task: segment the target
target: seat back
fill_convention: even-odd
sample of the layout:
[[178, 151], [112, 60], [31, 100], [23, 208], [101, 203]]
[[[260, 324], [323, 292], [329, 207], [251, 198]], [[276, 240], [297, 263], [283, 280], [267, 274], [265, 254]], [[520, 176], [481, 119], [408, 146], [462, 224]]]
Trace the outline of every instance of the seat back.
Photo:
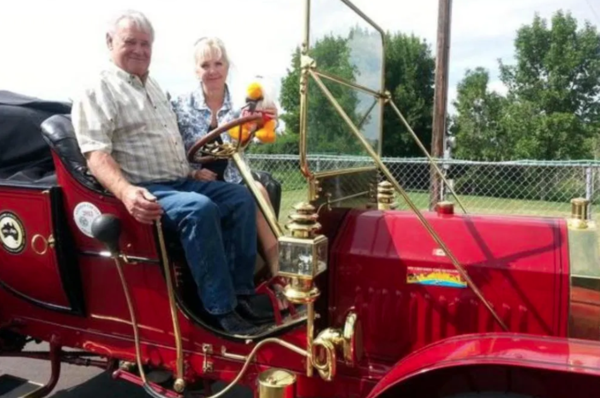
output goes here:
[[275, 213], [277, 217], [279, 217], [281, 202], [282, 190], [281, 183], [274, 178], [269, 172], [263, 171], [253, 171], [252, 173], [255, 179], [261, 183], [265, 188], [268, 194]]
[[[70, 115], [53, 115], [45, 120], [41, 126], [43, 137], [62, 162], [65, 167], [72, 176], [85, 186], [95, 191], [99, 191], [103, 194], [109, 194], [89, 171], [86, 160], [80, 150], [71, 120]], [[279, 215], [281, 199], [281, 184], [273, 178], [270, 173], [262, 171], [256, 171], [253, 174], [256, 179], [262, 183], [268, 193], [276, 214]]]
[[97, 180], [89, 171], [86, 160], [80, 150], [71, 120], [70, 115], [53, 115], [47, 119], [41, 124], [42, 134], [45, 140], [61, 161], [64, 166], [71, 175], [78, 181], [90, 189], [106, 194], [108, 193]]

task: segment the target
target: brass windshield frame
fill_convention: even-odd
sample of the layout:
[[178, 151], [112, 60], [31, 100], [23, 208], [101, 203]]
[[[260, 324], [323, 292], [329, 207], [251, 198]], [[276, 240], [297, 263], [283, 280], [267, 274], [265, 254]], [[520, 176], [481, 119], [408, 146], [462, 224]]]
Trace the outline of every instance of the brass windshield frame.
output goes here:
[[[380, 103], [379, 116], [378, 147], [377, 154], [381, 157], [383, 137], [383, 115], [385, 108], [385, 104], [389, 104], [429, 162], [447, 190], [455, 199], [464, 214], [468, 213], [463, 203], [450, 184], [439, 167], [436, 160], [432, 157], [393, 101], [390, 93], [385, 90], [385, 54], [386, 50], [385, 33], [377, 24], [349, 0], [340, 0], [375, 29], [379, 32], [382, 40], [381, 81], [380, 86], [383, 91], [377, 91], [320, 70], [313, 59], [309, 56], [310, 44], [310, 34], [311, 0], [305, 0], [305, 19], [303, 41], [301, 46], [300, 99], [299, 147], [300, 169], [303, 175], [309, 180], [319, 177], [322, 172], [312, 172], [309, 167], [307, 154], [308, 118], [308, 101], [310, 73], [371, 95]], [[359, 129], [363, 122], [373, 109], [374, 105], [372, 105], [359, 125]], [[336, 100], [334, 106], [339, 105]]]
[[[377, 137], [378, 143], [377, 154], [382, 154], [382, 138], [383, 126], [382, 122], [383, 118], [384, 106], [387, 98], [384, 90], [385, 84], [385, 31], [357, 7], [349, 0], [341, 0], [343, 3], [370, 25], [379, 32], [382, 43], [382, 51], [380, 85], [381, 91], [377, 91], [322, 71], [317, 70], [313, 59], [309, 57], [310, 45], [311, 0], [305, 0], [304, 19], [304, 32], [301, 47], [300, 96], [300, 121], [299, 125], [300, 133], [299, 141], [300, 163], [300, 170], [305, 177], [311, 179], [320, 175], [320, 173], [311, 171], [308, 164], [307, 153], [307, 138], [309, 75], [309, 70], [313, 70], [318, 73], [324, 78], [346, 86], [352, 88], [362, 91], [371, 95], [379, 102], [379, 124]], [[373, 110], [374, 106], [373, 104], [366, 113], [365, 118]]]
[[[316, 173], [311, 173], [308, 166], [306, 153], [308, 104], [308, 83], [311, 78], [315, 81], [320, 90], [325, 96], [348, 127], [352, 133], [373, 160], [382, 175], [392, 184], [394, 188], [402, 197], [431, 237], [450, 260], [452, 264], [503, 330], [508, 331], [508, 327], [460, 263], [401, 186], [387, 167], [380, 158], [383, 124], [383, 106], [381, 107], [379, 131], [379, 147], [377, 153], [371, 146], [323, 82], [322, 77], [369, 93], [379, 100], [390, 104], [428, 159], [443, 182], [454, 196], [466, 214], [466, 210], [434, 160], [420, 141], [400, 111], [394, 103], [389, 92], [379, 92], [331, 75], [319, 70], [314, 60], [309, 56], [310, 4], [311, 0], [306, 0], [306, 10], [304, 41], [302, 45], [300, 89], [301, 100], [300, 105], [300, 169], [310, 182], [317, 177]], [[340, 0], [354, 11], [381, 33], [382, 41], [384, 37], [383, 31], [355, 6], [348, 0]], [[385, 42], [383, 42], [382, 78], [381, 87], [384, 88], [385, 68]], [[339, 173], [344, 171], [339, 169]]]

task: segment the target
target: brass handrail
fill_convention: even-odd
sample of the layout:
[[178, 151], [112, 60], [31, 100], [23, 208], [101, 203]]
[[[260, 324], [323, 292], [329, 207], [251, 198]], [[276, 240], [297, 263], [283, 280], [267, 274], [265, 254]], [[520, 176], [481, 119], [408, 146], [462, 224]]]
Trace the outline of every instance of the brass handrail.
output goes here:
[[166, 397], [153, 389], [149, 383], [146, 377], [145, 371], [143, 367], [141, 349], [141, 342], [139, 334], [138, 326], [132, 299], [124, 274], [121, 263], [121, 258], [126, 259], [126, 257], [122, 256], [118, 253], [110, 253], [115, 263], [126, 300], [131, 319], [131, 323], [134, 335], [134, 344], [136, 361], [144, 389], [148, 394], [155, 398], [166, 398]]
[[185, 387], [184, 374], [183, 352], [181, 331], [178, 316], [178, 312], [176, 304], [173, 284], [171, 276], [168, 257], [161, 222], [159, 218], [156, 222], [156, 226], [161, 253], [167, 288], [168, 297], [174, 333], [176, 349], [176, 379], [174, 383], [174, 387], [175, 391], [180, 393], [184, 391]]
[[461, 276], [464, 278], [468, 285], [492, 315], [501, 327], [508, 332], [508, 327], [485, 298], [480, 290], [433, 228], [409, 197], [388, 169], [368, 143], [343, 109], [337, 102], [334, 97], [321, 80], [316, 72], [309, 70], [311, 76], [345, 122], [353, 133], [376, 163], [380, 170], [402, 196], [406, 202], [416, 215], [429, 234], [445, 253]]

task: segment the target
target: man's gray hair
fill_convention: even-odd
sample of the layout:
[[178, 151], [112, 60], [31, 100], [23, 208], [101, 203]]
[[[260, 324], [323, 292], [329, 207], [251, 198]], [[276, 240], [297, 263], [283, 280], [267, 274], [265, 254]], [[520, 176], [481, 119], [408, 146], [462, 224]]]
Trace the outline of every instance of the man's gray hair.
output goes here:
[[139, 29], [145, 32], [150, 34], [152, 42], [154, 39], [154, 30], [152, 25], [148, 18], [141, 12], [133, 10], [126, 10], [120, 12], [113, 17], [109, 22], [107, 33], [111, 38], [114, 37], [119, 24], [122, 20], [126, 19], [132, 24]]

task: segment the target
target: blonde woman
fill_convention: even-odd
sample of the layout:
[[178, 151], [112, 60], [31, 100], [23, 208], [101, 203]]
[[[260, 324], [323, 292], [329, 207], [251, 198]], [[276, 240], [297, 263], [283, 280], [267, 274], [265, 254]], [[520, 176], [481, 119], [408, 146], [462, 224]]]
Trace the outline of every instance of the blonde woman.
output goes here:
[[[213, 37], [205, 37], [195, 42], [194, 51], [195, 73], [200, 84], [192, 91], [176, 98], [172, 102], [173, 108], [176, 114], [186, 151], [203, 136], [217, 127], [230, 121], [240, 116], [240, 110], [234, 108], [229, 88], [226, 82], [229, 72], [230, 62], [226, 48], [220, 39]], [[232, 160], [217, 160], [206, 164], [192, 164], [196, 174], [196, 178], [204, 180], [223, 180], [227, 182], [238, 184], [243, 182], [242, 177]], [[278, 249], [277, 240], [270, 229], [262, 213], [257, 210], [257, 230], [260, 243], [259, 249], [273, 275], [278, 263]], [[231, 139], [227, 133], [223, 133], [218, 140], [228, 143]], [[259, 188], [266, 199], [270, 199], [264, 187], [258, 182]]]

